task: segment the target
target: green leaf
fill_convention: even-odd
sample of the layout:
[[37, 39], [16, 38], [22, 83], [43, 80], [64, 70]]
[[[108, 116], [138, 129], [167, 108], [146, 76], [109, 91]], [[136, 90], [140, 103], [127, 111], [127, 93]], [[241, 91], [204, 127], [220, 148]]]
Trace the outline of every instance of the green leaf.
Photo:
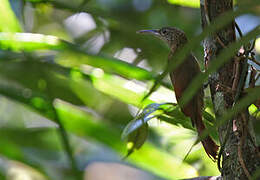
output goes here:
[[25, 51], [50, 50], [63, 50], [56, 59], [58, 63], [71, 67], [79, 67], [84, 64], [90, 65], [94, 67], [101, 68], [105, 71], [111, 73], [116, 73], [127, 78], [142, 80], [149, 80], [154, 78], [152, 73], [128, 63], [114, 58], [102, 57], [104, 56], [91, 55], [84, 52], [77, 46], [68, 42], [61, 40], [55, 36], [39, 34], [29, 33], [0, 33], [0, 47], [5, 50], [10, 49], [17, 51]]
[[[65, 127], [68, 131], [80, 136], [101, 142], [106, 145], [110, 147], [116, 151], [121, 154], [125, 154], [125, 147], [120, 137], [120, 133], [114, 127], [110, 126], [99, 119], [95, 117], [83, 110], [75, 106], [65, 103], [61, 101], [56, 101], [55, 106], [62, 121]], [[196, 176], [197, 173], [195, 169], [185, 163], [181, 163], [181, 161], [170, 154], [148, 142], [147, 141], [138, 152], [131, 155], [127, 160], [140, 167], [150, 171], [156, 174], [169, 179], [179, 179], [185, 177], [191, 177]], [[188, 169], [189, 173], [186, 173]], [[170, 173], [174, 171], [176, 173]]]
[[[163, 103], [159, 104], [155, 103], [152, 103], [145, 107], [139, 115], [137, 115], [135, 119], [128, 123], [128, 124], [124, 129], [123, 133], [122, 134], [122, 139], [124, 139], [126, 138], [132, 133], [140, 128], [145, 124], [151, 119], [152, 119], [157, 116], [153, 114], [157, 111], [157, 115], [158, 115], [158, 111], [157, 110], [159, 110], [172, 108], [171, 106], [175, 105], [172, 103]], [[164, 112], [160, 112], [161, 115]]]
[[59, 126], [59, 131], [61, 135], [64, 148], [70, 160], [73, 171], [75, 176], [77, 175], [75, 162], [71, 152], [66, 132], [64, 130], [63, 126], [60, 122], [55, 110], [53, 106], [53, 100], [57, 98], [63, 99], [69, 102], [77, 104], [83, 104], [82, 102], [73, 92], [70, 85], [73, 81], [67, 78], [69, 71], [66, 69], [53, 64], [46, 63], [38, 61], [32, 61], [28, 60], [19, 62], [11, 61], [4, 61], [0, 62], [0, 70], [1, 68], [0, 77], [0, 93], [16, 101], [21, 102], [25, 104], [33, 110], [50, 119], [57, 123]]
[[[56, 131], [49, 129], [27, 129], [9, 128], [3, 127], [5, 128], [1, 128], [0, 135], [0, 144], [2, 148], [0, 150], [0, 154], [8, 160], [14, 160], [18, 162], [24, 163], [36, 169], [43, 174], [46, 175], [46, 160], [44, 164], [42, 159], [46, 158], [43, 153], [39, 156], [35, 157], [35, 153], [31, 153], [34, 152], [49, 152], [49, 158], [53, 158], [55, 157], [57, 161], [60, 158], [57, 156], [50, 156], [55, 152], [61, 152], [61, 145], [59, 142], [59, 138], [57, 135]], [[4, 170], [8, 170], [9, 167]], [[37, 158], [38, 162], [35, 161]]]
[[127, 142], [127, 148], [128, 152], [125, 158], [132, 154], [136, 149], [140, 149], [146, 140], [148, 135], [148, 125], [149, 124], [145, 123], [143, 125], [128, 135]]
[[55, 36], [39, 34], [31, 33], [11, 33], [3, 32], [1, 33], [0, 34], [0, 48], [4, 50], [11, 49], [15, 51], [26, 51], [45, 50], [60, 50], [64, 49], [67, 45], [65, 42], [59, 39]]
[[258, 37], [255, 42], [255, 48], [257, 53], [260, 54], [260, 38]]
[[260, 119], [260, 110], [255, 104], [251, 104], [248, 109], [251, 116], [255, 116], [253, 117], [258, 118]]
[[192, 130], [196, 130], [192, 126], [190, 118], [186, 117], [181, 111], [180, 107], [178, 106], [175, 107], [171, 110], [167, 112], [164, 113], [166, 114], [163, 114], [158, 117], [159, 119], [169, 123], [177, 126], [181, 126], [188, 129]]
[[[13, 61], [0, 61], [0, 73], [2, 80], [6, 82], [5, 84], [12, 84], [5, 81], [7, 80], [16, 83], [19, 89], [24, 89], [24, 93], [20, 94], [21, 98], [29, 101], [34, 106], [38, 108], [45, 108], [43, 107], [49, 103], [45, 103], [46, 100], [52, 102], [55, 98], [59, 98], [72, 103], [77, 104], [83, 104], [81, 100], [75, 94], [71, 88], [71, 85], [74, 81], [68, 77], [70, 77], [70, 70], [56, 65], [45, 62], [41, 62], [37, 60], [32, 61], [19, 61], [21, 62]], [[39, 95], [38, 98], [33, 98], [33, 95]], [[15, 87], [10, 90], [15, 92]]]
[[0, 93], [5, 96], [9, 98], [27, 105], [33, 109], [34, 110], [46, 117], [52, 119], [54, 118], [54, 114], [52, 106], [52, 102], [45, 96], [41, 94], [35, 93], [33, 92], [29, 89], [16, 84], [16, 83], [9, 81], [1, 79], [0, 82]]
[[[141, 105], [141, 102], [145, 91], [145, 87], [144, 90], [139, 92], [138, 92], [134, 90], [134, 86], [138, 87], [138, 84], [132, 83], [128, 80], [124, 79], [120, 77], [105, 73], [101, 72], [103, 71], [99, 69], [95, 69], [91, 75], [91, 77], [94, 87], [99, 90], [99, 91], [116, 98], [123, 102], [137, 106], [137, 107]], [[148, 99], [142, 104], [148, 104], [154, 102], [150, 99]], [[134, 85], [131, 89], [129, 86], [130, 83]]]
[[[86, 138], [90, 138], [102, 143], [122, 154], [124, 151], [124, 145], [120, 139], [120, 135], [116, 129], [112, 127], [109, 127], [91, 114], [90, 114], [83, 110], [78, 107], [70, 105], [70, 104], [56, 100], [54, 104], [56, 109], [58, 112], [59, 118], [62, 122], [67, 130], [72, 133]], [[130, 157], [129, 160], [135, 164], [148, 170], [152, 171], [156, 174], [173, 179], [176, 177], [182, 177], [186, 174], [183, 170], [171, 175], [171, 171], [180, 166], [179, 160], [176, 159], [169, 154], [159, 150], [154, 146], [148, 143], [140, 150], [141, 154], [139, 155], [134, 155], [135, 158]], [[14, 100], [25, 104], [36, 110], [41, 113], [41, 108], [40, 110], [34, 106], [27, 102], [26, 96], [22, 96], [23, 92], [23, 89], [15, 88], [9, 88], [5, 90], [5, 95], [10, 98]], [[193, 168], [184, 163], [180, 167], [187, 168], [193, 173], [193, 177], [196, 173], [196, 172]], [[8, 147], [15, 150], [11, 144], [5, 147]], [[165, 159], [159, 159], [154, 156], [161, 157], [165, 157]], [[157, 163], [151, 165], [152, 161]], [[15, 97], [19, 95], [21, 95], [20, 98]], [[27, 163], [25, 159], [20, 159]], [[6, 150], [6, 152], [11, 152], [10, 150]], [[3, 90], [1, 86], [0, 85], [0, 90]], [[12, 89], [16, 92], [11, 92]], [[24, 156], [21, 153], [21, 158]], [[140, 165], [139, 162], [143, 162]], [[51, 121], [53, 119], [50, 117]], [[17, 148], [19, 147], [17, 144]], [[19, 150], [18, 153], [19, 156]], [[144, 160], [141, 159], [144, 158]]]
[[[19, 163], [29, 166], [27, 169], [29, 172], [23, 172], [29, 176], [35, 177], [35, 179], [40, 179], [39, 177], [46, 179], [74, 179], [72, 173], [66, 168], [69, 164], [63, 153], [62, 144], [59, 136], [56, 128], [7, 128], [5, 127], [0, 129], [0, 143], [1, 147], [0, 152], [1, 156], [6, 158], [6, 160], [11, 160], [10, 164], [11, 163]], [[11, 170], [9, 168], [14, 168], [12, 164], [4, 170]], [[37, 174], [33, 173], [33, 171], [37, 171]], [[29, 167], [33, 169], [30, 170], [28, 169]]]
[[177, 5], [186, 6], [186, 7], [199, 8], [200, 6], [200, 1], [198, 0], [168, 0], [169, 3]]
[[22, 30], [18, 21], [16, 17], [11, 8], [10, 4], [8, 0], [1, 0], [0, 7], [0, 20], [1, 18], [0, 25], [0, 32], [21, 32]]
[[90, 65], [94, 67], [101, 68], [106, 72], [111, 73], [116, 73], [124, 77], [132, 79], [143, 80], [149, 80], [153, 78], [154, 77], [152, 73], [128, 63], [114, 58], [103, 57], [101, 56], [92, 55], [78, 51], [79, 50], [75, 50], [73, 51], [65, 51], [59, 54], [58, 58], [56, 59], [58, 63], [66, 66], [73, 67], [78, 67], [81, 65], [86, 64]]
[[[127, 157], [133, 153], [135, 149], [139, 149], [144, 143], [147, 138], [148, 134], [148, 126], [147, 122], [163, 113], [165, 111], [169, 111], [169, 109], [172, 109], [173, 103], [163, 103], [159, 104], [155, 103], [152, 103], [145, 107], [139, 115], [137, 115], [135, 119], [128, 123], [129, 124], [125, 127], [121, 137], [123, 138], [121, 139], [127, 139], [127, 146], [128, 152], [126, 156]], [[157, 112], [160, 111], [162, 112]]]

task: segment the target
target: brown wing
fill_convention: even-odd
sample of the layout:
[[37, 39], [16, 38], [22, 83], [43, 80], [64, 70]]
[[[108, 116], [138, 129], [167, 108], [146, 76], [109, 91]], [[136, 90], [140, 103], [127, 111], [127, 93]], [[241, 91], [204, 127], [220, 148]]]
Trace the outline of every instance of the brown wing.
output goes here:
[[[196, 75], [200, 73], [199, 65], [198, 64], [194, 56], [190, 55], [189, 55], [182, 64], [178, 67], [172, 72], [171, 71], [170, 75], [174, 89], [177, 101], [179, 102], [184, 92], [189, 85], [196, 76]], [[182, 108], [183, 113], [187, 116], [192, 118], [193, 115], [202, 112], [196, 112], [203, 107], [203, 91], [201, 88], [198, 93]]]
[[[184, 92], [189, 85], [192, 81], [198, 74], [200, 71], [198, 64], [195, 58], [191, 54], [177, 69], [170, 73], [170, 75], [174, 89], [177, 101], [179, 102]], [[190, 117], [193, 126], [195, 125], [197, 129], [199, 136], [203, 134], [205, 127], [202, 120], [203, 97], [203, 89], [201, 88], [189, 102], [182, 108], [182, 112], [187, 116]], [[208, 136], [206, 138], [201, 141], [205, 150], [209, 157], [213, 158], [212, 159], [216, 160], [217, 156], [218, 147], [215, 143], [211, 138], [212, 137]]]

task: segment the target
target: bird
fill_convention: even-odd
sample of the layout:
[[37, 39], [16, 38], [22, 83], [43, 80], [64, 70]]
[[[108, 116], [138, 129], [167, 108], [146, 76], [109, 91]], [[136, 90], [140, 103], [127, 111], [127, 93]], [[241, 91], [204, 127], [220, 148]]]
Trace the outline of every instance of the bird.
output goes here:
[[[192, 81], [195, 76], [201, 73], [199, 65], [197, 60], [195, 56], [190, 52], [178, 67], [173, 70], [174, 71], [169, 72], [171, 81], [173, 86], [177, 102], [178, 104], [186, 89]], [[188, 43], [188, 39], [183, 31], [175, 27], [164, 27], [160, 29], [144, 30], [137, 31], [137, 33], [142, 34], [147, 34], [152, 35], [160, 39], [166, 43], [170, 47], [170, 52], [168, 56], [168, 62], [174, 61], [174, 56], [184, 45]], [[189, 117], [191, 119], [192, 125], [196, 127], [199, 137], [201, 137], [206, 128], [202, 120], [202, 113], [204, 105], [203, 99], [204, 95], [203, 88], [200, 88], [188, 103], [181, 107], [181, 111], [183, 112], [185, 116]], [[217, 158], [218, 149], [219, 147], [208, 134], [206, 137], [201, 140], [201, 142], [208, 156], [215, 161]]]

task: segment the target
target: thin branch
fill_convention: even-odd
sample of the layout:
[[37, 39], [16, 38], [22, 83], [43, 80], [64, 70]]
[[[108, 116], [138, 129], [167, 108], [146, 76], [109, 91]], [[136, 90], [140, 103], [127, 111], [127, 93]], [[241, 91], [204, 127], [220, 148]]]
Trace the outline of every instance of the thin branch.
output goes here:
[[237, 30], [241, 38], [242, 36], [243, 38], [243, 34], [240, 28], [236, 22], [235, 23], [235, 27]]
[[260, 79], [260, 74], [258, 74], [255, 80], [256, 81], [258, 81], [259, 77]]
[[259, 62], [253, 57], [251, 56], [247, 58], [249, 59], [249, 60], [255, 63], [259, 66], [260, 66], [260, 62]]
[[240, 59], [238, 59], [242, 57], [239, 57], [235, 56], [235, 60], [234, 65], [235, 67], [233, 72], [235, 72], [234, 78], [232, 86], [232, 90], [234, 93], [238, 85], [239, 81], [239, 75], [240, 63]]
[[252, 42], [251, 46], [248, 51], [249, 52], [251, 53], [255, 46], [256, 39], [254, 39], [253, 44]]
[[242, 136], [239, 141], [238, 148], [237, 146], [238, 156], [238, 160], [241, 165], [242, 168], [244, 172], [248, 179], [251, 179], [251, 176], [245, 164], [245, 162], [243, 158], [243, 157], [242, 153], [243, 155], [242, 149], [244, 144], [245, 138], [247, 134], [247, 122], [246, 118], [244, 114], [241, 114], [242, 120]]
[[62, 123], [61, 122], [59, 117], [55, 109], [53, 107], [54, 116], [55, 114], [55, 119], [59, 127], [58, 130], [59, 134], [60, 134], [63, 146], [64, 149], [68, 157], [70, 162], [71, 168], [74, 174], [76, 179], [80, 179], [79, 171], [78, 171], [76, 162], [73, 156], [72, 150], [70, 146], [69, 139], [68, 135]]
[[220, 38], [218, 34], [216, 34], [216, 38], [219, 44], [224, 48], [226, 48], [226, 46]]
[[207, 0], [205, 0], [204, 3], [204, 8], [206, 20], [209, 26], [210, 23], [210, 20], [208, 12], [208, 5]]

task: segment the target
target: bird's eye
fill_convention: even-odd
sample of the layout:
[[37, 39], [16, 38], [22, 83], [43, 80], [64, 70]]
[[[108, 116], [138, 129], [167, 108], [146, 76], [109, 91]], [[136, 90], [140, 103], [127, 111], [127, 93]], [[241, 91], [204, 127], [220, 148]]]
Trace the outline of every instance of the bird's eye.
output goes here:
[[162, 29], [161, 32], [164, 36], [167, 32], [167, 30], [166, 29]]

